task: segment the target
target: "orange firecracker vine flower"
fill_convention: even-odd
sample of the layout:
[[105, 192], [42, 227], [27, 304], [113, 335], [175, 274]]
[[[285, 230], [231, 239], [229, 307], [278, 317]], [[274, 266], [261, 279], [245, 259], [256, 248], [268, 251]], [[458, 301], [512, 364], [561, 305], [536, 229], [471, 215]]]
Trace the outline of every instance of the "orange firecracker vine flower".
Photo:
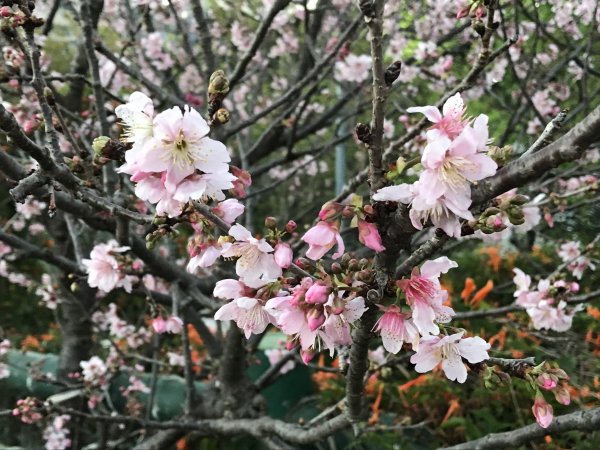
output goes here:
[[492, 290], [494, 286], [493, 280], [489, 280], [482, 288], [478, 290], [470, 301], [470, 305], [473, 307], [478, 307], [480, 304], [487, 296]]
[[474, 291], [475, 291], [477, 287], [475, 282], [472, 277], [468, 277], [465, 281], [464, 288], [461, 293], [460, 296], [462, 300], [466, 303], [469, 298]]

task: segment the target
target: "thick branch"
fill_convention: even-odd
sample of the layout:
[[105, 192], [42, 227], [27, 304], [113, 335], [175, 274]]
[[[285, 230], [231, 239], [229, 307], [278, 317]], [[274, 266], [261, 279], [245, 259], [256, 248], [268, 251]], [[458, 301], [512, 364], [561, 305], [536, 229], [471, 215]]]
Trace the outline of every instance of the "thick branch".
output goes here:
[[584, 151], [592, 144], [600, 140], [600, 105], [567, 133], [556, 141], [534, 153], [528, 154], [500, 169], [495, 175], [480, 182], [473, 188], [472, 195], [473, 204], [476, 205], [493, 198], [513, 188], [521, 186], [565, 162], [574, 160], [582, 156]]
[[553, 435], [562, 433], [573, 430], [586, 431], [595, 431], [600, 425], [600, 408], [590, 410], [577, 412], [555, 417], [549, 427], [544, 429], [537, 424], [528, 425], [528, 426], [511, 431], [500, 433], [492, 433], [480, 439], [445, 448], [448, 450], [478, 450], [502, 448], [516, 448], [533, 440], [542, 438], [547, 435]]

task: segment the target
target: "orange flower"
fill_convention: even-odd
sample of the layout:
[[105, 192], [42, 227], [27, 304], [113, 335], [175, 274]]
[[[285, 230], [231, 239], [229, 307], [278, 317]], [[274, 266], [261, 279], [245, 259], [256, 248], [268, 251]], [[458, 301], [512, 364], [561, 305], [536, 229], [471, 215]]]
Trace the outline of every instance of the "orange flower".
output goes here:
[[502, 350], [504, 348], [506, 339], [507, 330], [503, 327], [498, 333], [491, 337], [488, 341], [488, 343], [493, 347], [494, 343], [498, 342], [498, 346], [497, 348], [498, 350]]
[[587, 309], [587, 314], [591, 316], [593, 319], [598, 320], [600, 319], [600, 310], [597, 308], [592, 306], [588, 306]]
[[188, 446], [187, 445], [187, 441], [185, 437], [180, 439], [179, 439], [176, 444], [176, 449], [179, 450], [187, 450]]
[[489, 279], [485, 286], [483, 287], [477, 291], [470, 302], [471, 307], [478, 307], [479, 305], [487, 296], [492, 290], [494, 286], [493, 281]]
[[460, 295], [462, 300], [466, 303], [467, 300], [475, 290], [477, 287], [473, 279], [474, 278], [468, 277], [465, 281], [464, 289], [462, 291]]
[[494, 272], [498, 272], [499, 271], [502, 259], [500, 255], [498, 247], [485, 247], [479, 252], [487, 254], [489, 259], [488, 263]]
[[21, 345], [21, 349], [24, 350], [41, 350], [41, 347], [40, 340], [36, 337], [32, 335], [28, 335], [22, 340]]
[[451, 398], [449, 407], [441, 423], [445, 423], [456, 411], [460, 409], [460, 405], [457, 399], [452, 399]]
[[428, 379], [429, 378], [427, 374], [423, 374], [414, 379], [407, 382], [399, 386], [398, 385], [398, 390], [400, 393], [405, 391], [411, 388], [411, 387], [420, 385], [426, 383]]
[[371, 407], [372, 411], [372, 414], [368, 421], [368, 425], [373, 425], [379, 422], [380, 410], [380, 404], [382, 399], [382, 395], [384, 386], [383, 384], [380, 384], [376, 398]]

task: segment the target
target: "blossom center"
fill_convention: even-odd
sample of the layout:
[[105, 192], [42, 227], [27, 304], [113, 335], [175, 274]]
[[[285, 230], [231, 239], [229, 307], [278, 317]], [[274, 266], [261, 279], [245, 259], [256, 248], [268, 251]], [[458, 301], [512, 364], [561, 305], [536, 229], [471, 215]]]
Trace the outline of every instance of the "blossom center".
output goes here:
[[466, 177], [462, 174], [466, 171], [473, 170], [476, 168], [474, 164], [466, 158], [460, 157], [451, 157], [449, 158], [445, 158], [440, 168], [440, 176], [445, 183], [452, 188], [458, 189], [464, 185], [466, 181]]

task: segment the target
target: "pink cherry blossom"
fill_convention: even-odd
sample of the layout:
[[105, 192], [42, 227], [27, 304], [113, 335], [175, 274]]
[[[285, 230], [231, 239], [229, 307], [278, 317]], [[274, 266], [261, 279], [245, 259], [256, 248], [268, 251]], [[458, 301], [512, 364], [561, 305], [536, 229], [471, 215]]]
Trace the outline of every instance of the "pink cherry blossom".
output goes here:
[[553, 410], [552, 406], [548, 403], [546, 401], [542, 395], [537, 395], [535, 399], [534, 404], [532, 407], [532, 411], [535, 417], [538, 424], [543, 428], [547, 428], [551, 423], [553, 419]]
[[420, 270], [416, 268], [413, 271], [410, 278], [397, 281], [397, 285], [403, 290], [409, 305], [412, 311], [412, 319], [414, 324], [422, 335], [432, 334], [436, 335], [439, 333], [439, 329], [435, 322], [448, 322], [454, 314], [452, 308], [443, 305], [447, 295], [441, 288], [439, 281], [439, 277], [441, 273], [445, 273], [450, 269], [458, 266], [456, 263], [446, 257], [441, 257], [434, 260], [428, 261], [423, 264]]
[[250, 291], [248, 287], [243, 283], [237, 280], [231, 279], [225, 279], [217, 281], [217, 282], [213, 291], [213, 295], [218, 298], [229, 299], [234, 299], [249, 295]]
[[131, 288], [128, 284], [125, 276], [120, 269], [120, 265], [114, 255], [129, 250], [129, 247], [119, 247], [115, 240], [111, 240], [106, 244], [99, 244], [94, 247], [90, 254], [90, 259], [83, 259], [82, 262], [86, 268], [88, 275], [88, 285], [107, 293], [120, 286], [125, 287], [126, 291], [131, 292]]
[[469, 210], [471, 203], [470, 192], [455, 192], [450, 197], [442, 196], [438, 198], [433, 202], [429, 202], [426, 196], [422, 194], [422, 189], [423, 183], [419, 180], [411, 185], [405, 184], [390, 186], [380, 189], [372, 198], [377, 201], [395, 201], [406, 204], [410, 204], [411, 208], [409, 214], [413, 226], [418, 229], [422, 229], [424, 224], [426, 224], [430, 219], [434, 226], [441, 228], [448, 235], [452, 237], [460, 237], [461, 233], [461, 226], [459, 218], [470, 220], [474, 219]]
[[568, 310], [566, 309], [567, 303], [561, 300], [556, 307], [553, 300], [541, 300], [536, 306], [527, 308], [527, 312], [531, 319], [535, 329], [550, 329], [559, 332], [563, 332], [569, 330], [572, 325], [573, 316], [580, 309], [576, 308]]
[[382, 244], [381, 237], [377, 228], [375, 224], [359, 219], [358, 223], [359, 241], [364, 245], [369, 248], [377, 252], [381, 252], [385, 250], [385, 248]]
[[244, 211], [245, 207], [236, 199], [228, 199], [221, 202], [215, 207], [211, 211], [221, 218], [227, 223], [230, 224], [234, 222]]
[[169, 333], [176, 334], [178, 334], [182, 332], [184, 324], [182, 320], [178, 317], [174, 316], [171, 316], [167, 318], [165, 325], [165, 331]]
[[[361, 317], [367, 309], [363, 297], [357, 297], [349, 299], [343, 299], [343, 307], [339, 311], [334, 303], [336, 298], [332, 293], [326, 305], [331, 308], [325, 310], [329, 312], [323, 325], [322, 330], [319, 335], [327, 347], [330, 351], [330, 356], [333, 356], [336, 346], [343, 345], [349, 345], [352, 343], [351, 332], [351, 325]], [[336, 310], [337, 314], [332, 311]], [[342, 295], [342, 293], [337, 294]]]
[[[130, 94], [127, 104], [120, 105], [115, 108], [115, 115], [122, 121], [124, 128], [124, 135], [127, 142], [135, 143], [139, 148], [153, 135], [153, 124], [154, 108], [152, 100], [141, 92], [137, 91]], [[129, 158], [135, 155], [129, 152]], [[128, 155], [126, 152], [126, 159]]]
[[316, 324], [313, 317], [313, 322], [309, 324], [307, 313], [310, 314], [310, 310], [305, 311], [301, 309], [298, 303], [293, 296], [282, 296], [269, 299], [265, 306], [271, 315], [275, 317], [277, 326], [286, 334], [294, 337], [299, 340], [302, 350], [306, 351], [313, 346], [318, 334], [318, 328], [312, 328]]
[[337, 61], [335, 64], [335, 78], [339, 81], [344, 81], [360, 83], [363, 82], [369, 78], [372, 61], [370, 55], [360, 55], [348, 54], [344, 60]]
[[208, 174], [228, 174], [229, 153], [223, 144], [207, 137], [210, 130], [209, 126], [197, 111], [186, 106], [183, 113], [179, 107], [174, 107], [158, 114], [153, 121], [153, 137], [144, 143], [143, 150], [135, 154], [135, 169], [145, 172], [166, 172], [165, 186], [172, 193], [179, 183], [194, 173], [196, 169]]
[[442, 113], [436, 106], [411, 107], [407, 109], [407, 113], [423, 113], [429, 121], [434, 123], [428, 134], [428, 139], [433, 140], [441, 136], [452, 139], [459, 135], [468, 122], [464, 117], [465, 109], [466, 109], [460, 93], [456, 93], [445, 102], [442, 108]]
[[275, 319], [264, 306], [262, 302], [255, 298], [247, 297], [240, 297], [222, 306], [215, 314], [214, 320], [231, 320], [235, 321], [238, 327], [244, 331], [246, 338], [249, 338], [251, 334], [259, 334], [263, 332], [269, 324], [275, 324]]
[[288, 243], [279, 242], [275, 247], [274, 256], [276, 264], [283, 269], [287, 269], [292, 263], [293, 253], [291, 248]]
[[257, 239], [253, 237], [249, 230], [241, 225], [237, 224], [230, 228], [229, 235], [235, 238], [236, 242], [232, 244], [223, 250], [222, 256], [227, 257], [237, 257], [236, 270], [237, 275], [246, 283], [247, 280], [252, 282], [274, 280], [281, 276], [282, 272], [281, 267], [276, 264], [273, 254], [274, 249], [263, 239]]
[[166, 322], [162, 316], [157, 316], [159, 317], [154, 318], [151, 323], [152, 327], [156, 333], [161, 334], [165, 332], [166, 332]]
[[421, 162], [425, 170], [420, 176], [421, 188], [421, 193], [429, 204], [442, 196], [448, 197], [455, 193], [470, 196], [469, 183], [494, 175], [497, 169], [497, 163], [483, 152], [487, 151], [487, 142], [489, 137], [487, 124], [488, 118], [484, 115], [480, 115], [474, 122], [473, 127], [466, 125], [458, 136], [453, 140], [445, 136], [440, 136], [429, 142], [424, 151]]
[[193, 273], [199, 268], [206, 268], [211, 266], [221, 255], [222, 249], [219, 244], [204, 243], [200, 245], [199, 251], [190, 259], [186, 268], [187, 272]]
[[490, 349], [490, 345], [480, 337], [463, 338], [464, 331], [451, 335], [442, 337], [436, 336], [432, 336], [426, 337], [421, 340], [417, 351], [411, 358], [411, 363], [416, 364], [415, 370], [420, 373], [424, 373], [430, 371], [440, 363], [442, 364], [442, 369], [448, 379], [464, 383], [467, 377], [467, 370], [461, 358], [464, 358], [471, 363], [478, 363], [489, 358], [487, 351]]
[[89, 360], [80, 362], [80, 366], [82, 370], [83, 379], [87, 382], [94, 384], [104, 384], [106, 375], [108, 371], [108, 369], [103, 360], [96, 356], [92, 356]]
[[393, 305], [384, 309], [384, 314], [378, 320], [375, 325], [373, 330], [380, 334], [384, 348], [389, 352], [395, 354], [400, 351], [404, 342], [410, 342], [414, 350], [418, 349], [418, 345], [420, 337], [417, 329], [410, 318], [408, 318], [403, 314], [398, 306]]
[[332, 255], [333, 260], [339, 258], [343, 253], [345, 249], [344, 243], [335, 224], [327, 222], [321, 221], [310, 229], [302, 236], [302, 240], [308, 244], [309, 248], [306, 253], [307, 257], [313, 260], [320, 260], [337, 242], [337, 252]]

